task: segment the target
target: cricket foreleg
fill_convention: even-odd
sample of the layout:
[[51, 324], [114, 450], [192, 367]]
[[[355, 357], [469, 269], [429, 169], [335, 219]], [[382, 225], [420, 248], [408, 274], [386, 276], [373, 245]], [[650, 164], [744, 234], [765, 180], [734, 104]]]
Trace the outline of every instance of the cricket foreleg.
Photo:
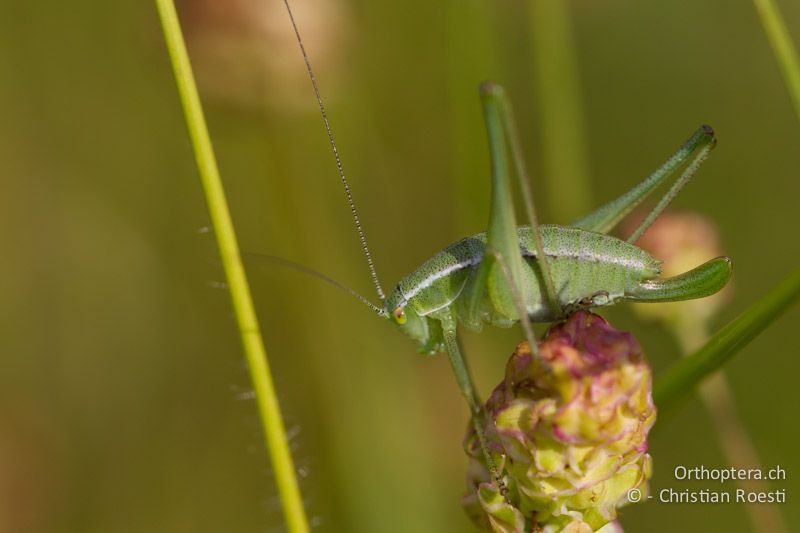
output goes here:
[[458, 385], [470, 409], [471, 421], [488, 469], [503, 495], [507, 500], [507, 489], [490, 451], [487, 437], [484, 430], [488, 417], [482, 404], [460, 348], [455, 328], [445, 328], [443, 333], [447, 354]]

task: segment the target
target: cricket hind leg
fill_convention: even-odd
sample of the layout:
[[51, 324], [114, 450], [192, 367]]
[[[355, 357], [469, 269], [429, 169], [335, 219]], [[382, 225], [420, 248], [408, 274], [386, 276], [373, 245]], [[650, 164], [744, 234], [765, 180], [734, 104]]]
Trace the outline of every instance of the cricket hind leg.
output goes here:
[[493, 97], [496, 101], [503, 130], [511, 152], [512, 158], [524, 203], [529, 225], [533, 235], [538, 267], [541, 274], [545, 299], [553, 314], [558, 315], [559, 305], [549, 258], [545, 254], [529, 176], [523, 155], [523, 151], [513, 115], [512, 106], [501, 87], [489, 84], [484, 89], [491, 92]]
[[696, 173], [700, 166], [707, 158], [716, 143], [712, 131], [709, 143], [702, 146], [699, 150], [694, 158], [680, 176], [639, 225], [627, 238], [628, 243], [635, 243], [677, 195], [680, 191]]
[[496, 250], [488, 249], [486, 253], [493, 256], [511, 292], [512, 298], [517, 311], [525, 338], [529, 345], [532, 354], [538, 355], [538, 346], [524, 299], [523, 300], [522, 292], [511, 276], [508, 266], [502, 256]]
[[685, 170], [662, 198], [657, 206], [627, 240], [634, 243], [647, 228], [651, 224], [694, 174], [716, 144], [716, 138], [711, 126], [703, 125], [663, 164], [644, 180], [627, 192], [571, 224], [574, 227], [602, 233], [606, 233], [612, 229], [640, 203], [680, 167], [689, 160], [693, 153], [697, 152]]
[[[514, 300], [531, 301], [531, 293], [524, 281], [524, 266], [514, 212], [509, 172], [508, 146], [511, 152], [515, 170], [520, 182], [533, 235], [538, 267], [542, 274], [542, 287], [546, 302], [554, 315], [560, 315], [560, 310], [547, 258], [545, 254], [519, 142], [508, 101], [501, 87], [489, 83], [481, 85], [481, 96], [489, 143], [492, 168], [492, 195], [489, 226], [487, 232], [486, 248], [494, 252], [485, 254], [472, 282], [464, 294], [464, 313], [467, 323], [478, 322], [488, 285], [491, 281], [490, 276], [506, 285], [505, 290], [500, 290], [490, 299], [493, 306], [511, 318], [524, 319], [524, 314], [518, 314]], [[497, 257], [503, 257], [507, 276], [498, 276], [499, 272], [493, 269]], [[516, 287], [519, 294], [515, 298], [512, 287]]]

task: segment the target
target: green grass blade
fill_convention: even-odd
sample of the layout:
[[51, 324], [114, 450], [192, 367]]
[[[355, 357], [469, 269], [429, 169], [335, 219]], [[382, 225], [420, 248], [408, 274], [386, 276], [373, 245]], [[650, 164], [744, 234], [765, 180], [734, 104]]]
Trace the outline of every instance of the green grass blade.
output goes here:
[[674, 407], [678, 400], [685, 397], [693, 388], [707, 376], [720, 368], [734, 355], [764, 330], [796, 301], [800, 295], [800, 267], [787, 278], [760, 300], [751, 306], [743, 313], [716, 333], [705, 345], [692, 355], [677, 362], [656, 382], [654, 390], [654, 399], [660, 414]]
[[286, 436], [285, 430], [246, 276], [242, 263], [236, 237], [188, 56], [173, 0], [155, 0], [158, 10], [198, 168], [231, 297], [234, 310], [254, 389], [265, 437], [289, 531], [294, 532], [305, 532], [309, 529]]
[[774, 0], [753, 0], [765, 32], [768, 38], [793, 103], [798, 120], [800, 120], [800, 61], [780, 11]]
[[530, 0], [528, 18], [536, 85], [535, 90], [542, 127], [541, 141], [543, 146], [544, 176], [548, 183], [549, 206], [552, 213], [558, 217], [557, 222], [572, 221], [590, 210], [592, 203], [583, 108], [581, 94], [577, 53], [570, 11], [572, 3], [563, 1], [543, 0]]

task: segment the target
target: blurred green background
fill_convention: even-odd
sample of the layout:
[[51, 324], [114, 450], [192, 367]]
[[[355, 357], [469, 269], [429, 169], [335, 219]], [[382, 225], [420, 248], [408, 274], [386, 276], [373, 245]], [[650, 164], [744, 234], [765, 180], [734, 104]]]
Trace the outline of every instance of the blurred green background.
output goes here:
[[[0, 378], [0, 532], [282, 531], [282, 520], [230, 307], [154, 7], [150, 2], [7, 2], [0, 23], [0, 122], [2, 351]], [[434, 252], [462, 236], [484, 229], [488, 216], [488, 158], [476, 85], [487, 78], [505, 85], [514, 103], [544, 221], [567, 222], [577, 204], [547, 176], [545, 115], [575, 112], [584, 121], [592, 206], [612, 199], [654, 169], [703, 121], [715, 126], [720, 145], [675, 206], [705, 213], [719, 226], [725, 252], [735, 260], [734, 295], [715, 322], [722, 325], [764, 293], [798, 264], [797, 212], [800, 129], [751, 2], [722, 0], [651, 2], [625, 0], [569, 2], [582, 110], [544, 106], [542, 93], [568, 94], [533, 58], [568, 52], [534, 47], [530, 2], [465, 0], [391, 2], [295, 0], [298, 20], [312, 57], [383, 284], [390, 287]], [[466, 462], [460, 447], [467, 416], [444, 357], [417, 356], [411, 342], [346, 295], [303, 275], [250, 260], [249, 273], [309, 512], [319, 531], [470, 531], [459, 505]], [[305, 263], [369, 295], [372, 290], [305, 72], [280, 1], [185, 1], [179, 3], [242, 249], [273, 254]], [[739, 412], [765, 465], [786, 467], [788, 503], [777, 506], [792, 531], [800, 527], [799, 401], [796, 308], [750, 345], [727, 368]], [[695, 398], [653, 438], [654, 488], [685, 488], [671, 476], [674, 466], [725, 465], [703, 407]], [[741, 505], [669, 505], [650, 503], [623, 510], [627, 531], [751, 531]], [[522, 336], [516, 329], [466, 335], [467, 354], [484, 395], [501, 379], [505, 361]], [[619, 328], [633, 330], [659, 373], [679, 356], [671, 334], [621, 308], [602, 313]], [[795, 39], [800, 35], [800, 3], [779, 2]]]

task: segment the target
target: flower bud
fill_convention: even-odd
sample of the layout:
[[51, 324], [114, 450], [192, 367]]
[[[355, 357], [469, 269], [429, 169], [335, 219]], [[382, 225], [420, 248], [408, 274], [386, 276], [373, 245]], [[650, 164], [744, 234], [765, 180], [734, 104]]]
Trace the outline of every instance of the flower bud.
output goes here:
[[631, 334], [615, 330], [602, 317], [580, 310], [564, 322], [550, 329], [539, 345], [539, 355], [533, 355], [526, 341], [519, 345], [507, 364], [505, 379], [496, 387], [487, 402], [485, 429], [498, 473], [503, 480], [503, 489], [492, 479], [473, 430], [468, 433], [465, 446], [470, 459], [467, 494], [462, 502], [467, 512], [482, 529], [495, 531], [592, 532], [604, 527], [614, 528], [618, 507], [627, 503], [628, 492], [635, 488], [646, 494], [647, 482], [651, 474], [651, 460], [647, 452], [647, 435], [655, 420], [655, 409], [651, 395], [651, 371], [637, 342]]
[[[278, 112], [306, 110], [316, 111], [313, 105], [309, 106], [307, 90], [309, 79], [298, 48], [295, 35], [282, 2], [266, 2], [254, 0], [182, 0], [179, 5], [196, 76], [204, 96], [244, 109]], [[323, 0], [309, 0], [292, 3], [292, 10], [300, 23], [305, 44], [312, 52], [316, 75], [325, 80], [326, 95], [334, 89], [342, 69], [338, 63], [347, 53], [345, 49], [351, 20], [342, 2], [334, 2]]]

